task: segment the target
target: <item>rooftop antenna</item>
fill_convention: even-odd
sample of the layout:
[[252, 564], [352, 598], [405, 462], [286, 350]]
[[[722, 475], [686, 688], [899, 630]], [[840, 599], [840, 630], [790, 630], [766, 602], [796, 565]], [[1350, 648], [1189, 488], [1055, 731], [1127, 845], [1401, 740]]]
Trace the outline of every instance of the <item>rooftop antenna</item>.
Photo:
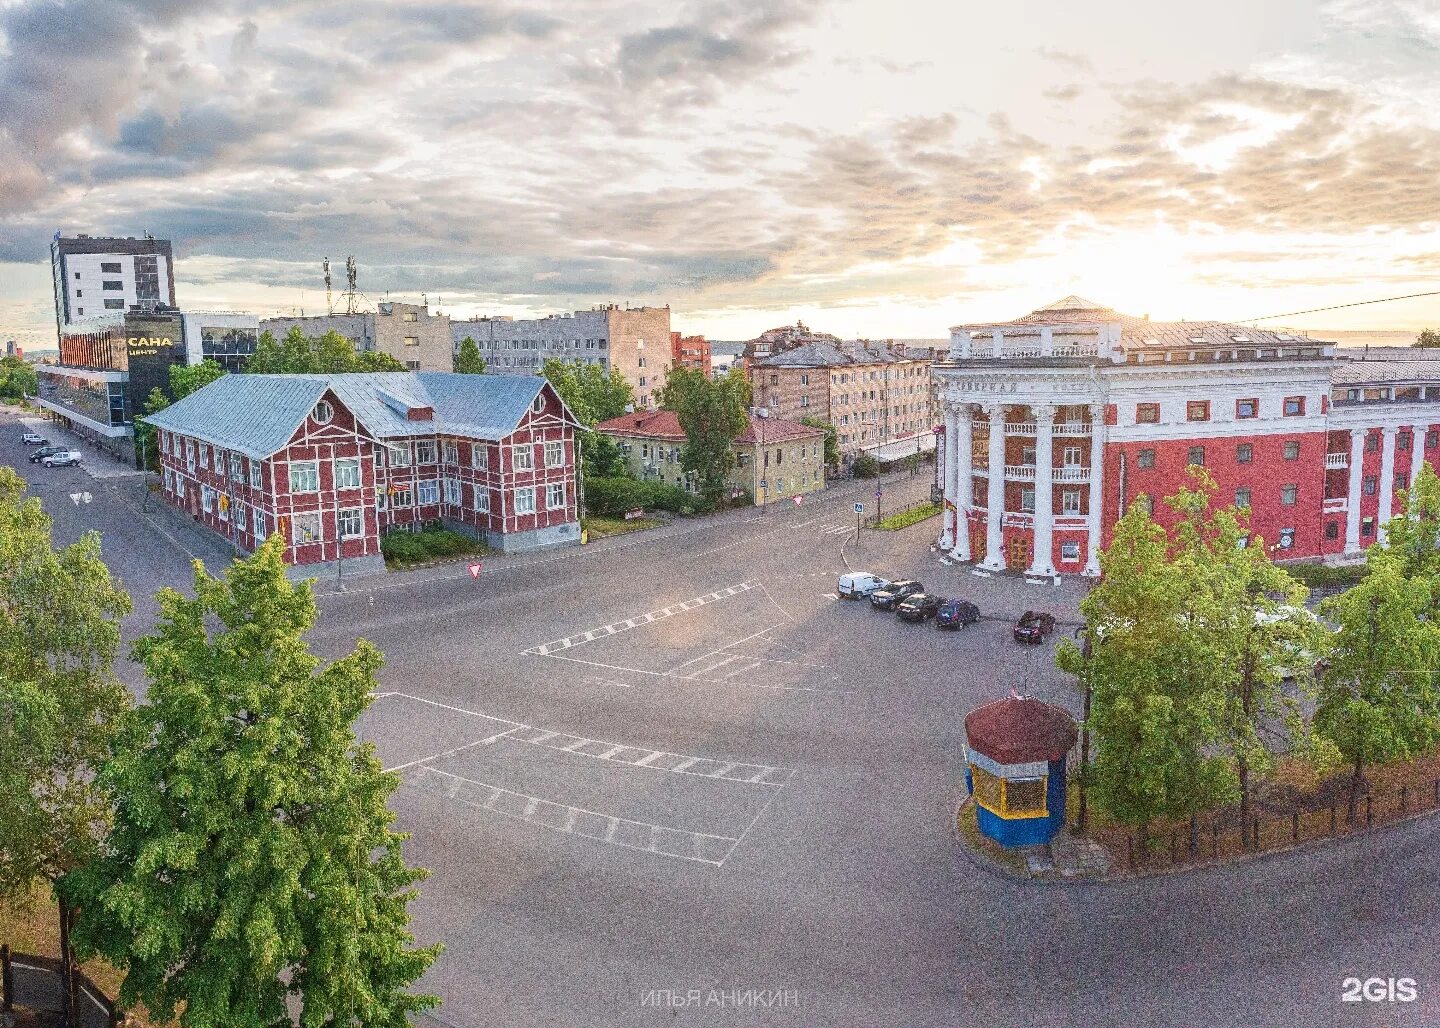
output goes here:
[[421, 293], [422, 302], [422, 306], [428, 307], [428, 301], [427, 294], [424, 292]]
[[357, 268], [353, 255], [346, 258], [346, 272], [348, 289], [346, 294], [347, 300], [347, 307], [346, 314], [356, 314]]
[[333, 314], [334, 312], [332, 297], [332, 280], [328, 255], [323, 261], [322, 265], [326, 290], [327, 308], [327, 314]]

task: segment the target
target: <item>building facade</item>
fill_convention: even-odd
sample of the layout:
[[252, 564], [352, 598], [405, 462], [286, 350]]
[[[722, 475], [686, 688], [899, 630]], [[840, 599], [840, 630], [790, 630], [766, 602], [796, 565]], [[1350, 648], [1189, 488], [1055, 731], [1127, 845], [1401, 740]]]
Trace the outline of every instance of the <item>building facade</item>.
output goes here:
[[56, 313], [57, 336], [62, 336], [76, 322], [134, 308], [176, 307], [171, 241], [144, 237], [61, 237], [57, 234], [51, 245], [52, 276]]
[[704, 335], [686, 336], [679, 332], [671, 332], [671, 366], [684, 368], [701, 372], [708, 378], [713, 376], [711, 349], [710, 343]]
[[378, 304], [375, 312], [343, 313], [310, 316], [266, 318], [260, 322], [260, 330], [270, 332], [278, 341], [296, 327], [307, 337], [318, 337], [332, 331], [350, 340], [358, 352], [378, 352], [390, 355], [412, 371], [453, 371], [451, 323], [447, 315], [429, 312], [428, 304], [385, 302]]
[[937, 468], [946, 508], [940, 543], [955, 558], [994, 571], [1008, 568], [1037, 576], [1100, 573], [1098, 555], [1128, 505], [1143, 496], [1163, 525], [1171, 518], [1161, 501], [1187, 482], [1190, 465], [1202, 465], [1217, 482], [1216, 502], [1249, 510], [1251, 540], [1270, 546], [1278, 560], [1353, 555], [1383, 536], [1383, 523], [1396, 512], [1396, 498], [1426, 461], [1440, 464], [1440, 360], [1353, 359], [1329, 343], [1289, 333], [1214, 322], [1160, 323], [1129, 317], [1072, 296], [1013, 321], [954, 327], [949, 355], [933, 369], [943, 404], [943, 458]]
[[576, 501], [574, 419], [548, 382], [532, 377], [459, 375], [452, 373], [374, 373], [329, 375], [230, 375], [210, 384], [150, 418], [161, 450], [162, 489], [165, 500], [231, 541], [240, 550], [251, 551], [275, 531], [285, 534], [286, 561], [304, 575], [339, 570], [360, 572], [384, 569], [379, 540], [387, 530], [415, 530], [436, 521], [506, 552], [579, 541]]
[[[749, 426], [733, 445], [737, 465], [731, 470], [727, 483], [732, 496], [749, 495], [756, 505], [810, 494], [825, 489], [824, 432], [785, 419], [751, 416]], [[630, 470], [636, 478], [698, 492], [694, 476], [681, 468], [681, 452], [687, 438], [675, 412], [663, 410], [639, 411], [599, 423], [595, 429], [617, 442]]]
[[634, 389], [637, 407], [653, 407], [657, 390], [663, 386], [671, 360], [670, 307], [622, 308], [614, 304], [595, 309], [535, 319], [492, 317], [452, 323], [453, 348], [457, 351], [465, 338], [473, 338], [490, 371], [501, 374], [539, 374], [546, 360], [574, 361], [618, 370]]
[[755, 405], [786, 419], [820, 418], [835, 426], [841, 456], [850, 459], [863, 452], [879, 453], [883, 460], [908, 454], [912, 445], [921, 453], [934, 448], [935, 403], [932, 385], [932, 361], [908, 354], [902, 344], [809, 342], [746, 363]]
[[208, 359], [214, 361], [228, 372], [243, 371], [247, 361], [254, 354], [259, 334], [259, 319], [254, 315], [230, 312], [185, 312], [181, 315], [186, 364], [197, 365]]

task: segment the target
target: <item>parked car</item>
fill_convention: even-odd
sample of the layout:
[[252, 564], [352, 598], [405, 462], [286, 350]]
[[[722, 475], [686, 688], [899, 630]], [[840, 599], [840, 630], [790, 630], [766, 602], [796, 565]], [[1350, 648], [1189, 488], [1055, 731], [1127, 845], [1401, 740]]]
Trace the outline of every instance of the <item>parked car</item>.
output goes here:
[[47, 467], [70, 466], [79, 466], [82, 462], [82, 454], [78, 451], [61, 449], [42, 458], [43, 465]]
[[1054, 616], [1048, 613], [1030, 610], [1025, 612], [1018, 620], [1013, 631], [1014, 641], [1035, 644], [1043, 643], [1045, 637], [1053, 633], [1056, 624]]
[[842, 599], [860, 599], [870, 595], [877, 589], [884, 588], [890, 584], [887, 580], [868, 572], [850, 572], [840, 576], [837, 585], [837, 595]]
[[981, 614], [975, 604], [958, 598], [951, 598], [943, 601], [940, 605], [936, 615], [936, 625], [940, 628], [955, 628], [978, 622]]
[[23, 435], [22, 440], [23, 445], [34, 445], [38, 446], [48, 444], [48, 440], [35, 432], [26, 430]]
[[873, 608], [885, 610], [894, 610], [899, 602], [910, 596], [924, 591], [923, 583], [917, 580], [899, 580], [869, 593]]
[[895, 608], [898, 618], [905, 621], [920, 622], [936, 616], [944, 598], [933, 594], [921, 593], [914, 593], [902, 600]]
[[30, 454], [29, 459], [30, 463], [39, 463], [46, 458], [53, 454], [66, 451], [67, 447], [51, 445], [46, 445]]

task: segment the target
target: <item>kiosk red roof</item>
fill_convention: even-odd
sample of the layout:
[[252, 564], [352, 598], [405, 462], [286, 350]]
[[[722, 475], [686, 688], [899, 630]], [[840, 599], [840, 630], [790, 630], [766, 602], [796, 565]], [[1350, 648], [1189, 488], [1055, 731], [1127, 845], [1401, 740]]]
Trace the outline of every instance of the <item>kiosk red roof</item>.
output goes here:
[[1075, 719], [1061, 708], [1030, 697], [1010, 696], [973, 710], [965, 717], [965, 728], [970, 748], [1000, 764], [1017, 764], [1060, 759], [1074, 744], [1078, 734]]

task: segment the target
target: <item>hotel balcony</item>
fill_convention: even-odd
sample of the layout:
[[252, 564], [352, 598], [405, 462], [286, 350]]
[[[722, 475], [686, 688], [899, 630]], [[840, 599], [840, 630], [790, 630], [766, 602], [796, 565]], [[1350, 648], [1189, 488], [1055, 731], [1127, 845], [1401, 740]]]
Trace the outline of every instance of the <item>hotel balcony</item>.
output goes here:
[[1342, 469], [1348, 468], [1349, 462], [1347, 453], [1339, 452], [1341, 453], [1327, 453], [1325, 464], [1327, 470]]

